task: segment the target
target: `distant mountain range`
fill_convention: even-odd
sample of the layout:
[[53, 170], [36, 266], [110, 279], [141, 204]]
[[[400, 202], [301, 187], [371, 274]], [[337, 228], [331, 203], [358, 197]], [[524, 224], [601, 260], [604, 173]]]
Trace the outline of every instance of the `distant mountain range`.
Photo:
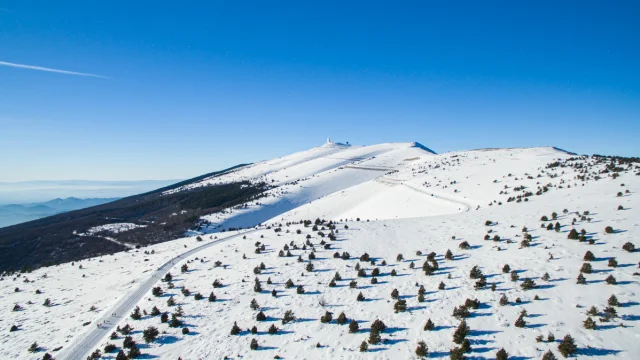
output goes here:
[[81, 209], [97, 205], [108, 203], [120, 199], [118, 198], [91, 198], [83, 199], [71, 197], [59, 198], [44, 202], [25, 204], [16, 204], [0, 205], [0, 227], [4, 227], [45, 217], [69, 211]]
[[129, 181], [104, 181], [82, 180], [40, 180], [38, 181], [8, 182], [0, 182], [0, 205], [19, 204], [29, 204], [46, 202], [52, 199], [73, 197], [82, 199], [99, 198], [121, 198], [146, 192], [173, 184], [181, 180], [151, 180]]

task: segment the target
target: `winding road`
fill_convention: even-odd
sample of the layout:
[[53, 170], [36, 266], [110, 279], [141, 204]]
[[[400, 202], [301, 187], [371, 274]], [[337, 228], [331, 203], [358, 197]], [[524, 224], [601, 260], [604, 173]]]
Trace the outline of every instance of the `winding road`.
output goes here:
[[111, 334], [118, 323], [127, 317], [137, 304], [165, 274], [181, 261], [194, 254], [207, 248], [256, 231], [259, 229], [253, 229], [228, 236], [194, 248], [183, 253], [171, 259], [161, 266], [155, 271], [134, 290], [125, 296], [109, 309], [98, 319], [92, 323], [101, 325], [95, 327], [81, 335], [73, 343], [56, 354], [55, 358], [59, 360], [75, 360], [84, 359], [99, 346], [100, 342], [107, 336]]

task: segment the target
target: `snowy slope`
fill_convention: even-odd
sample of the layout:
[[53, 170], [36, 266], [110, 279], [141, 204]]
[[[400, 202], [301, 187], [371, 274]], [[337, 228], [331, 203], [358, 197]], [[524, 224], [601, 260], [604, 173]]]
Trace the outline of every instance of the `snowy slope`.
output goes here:
[[[209, 247], [174, 265], [172, 289], [167, 282], [157, 281], [164, 294], [158, 298], [150, 293], [136, 304], [148, 313], [154, 306], [171, 315], [180, 304], [184, 311], [182, 327], [170, 328], [156, 316], [143, 315], [141, 320], [126, 318], [113, 326], [133, 325], [133, 338], [146, 358], [177, 359], [267, 358], [304, 359], [414, 359], [417, 341], [425, 340], [432, 358], [449, 358], [453, 334], [460, 321], [452, 316], [453, 308], [477, 297], [481, 305], [467, 319], [471, 349], [468, 358], [493, 360], [498, 349], [503, 348], [515, 359], [539, 359], [550, 349], [559, 359], [558, 343], [568, 333], [576, 339], [578, 358], [611, 359], [635, 359], [640, 351], [639, 325], [640, 317], [638, 264], [640, 253], [621, 250], [626, 242], [638, 244], [640, 199], [635, 191], [640, 187], [639, 164], [621, 164], [578, 157], [553, 148], [473, 150], [436, 155], [410, 143], [358, 147], [326, 146], [244, 168], [214, 181], [275, 180], [271, 195], [244, 209], [228, 209], [226, 213], [207, 216], [215, 223], [207, 231], [266, 223], [255, 232]], [[45, 351], [56, 355], [55, 347], [72, 348], [117, 303], [136, 291], [162, 263], [186, 251], [232, 234], [204, 234], [199, 242], [195, 236], [124, 253], [41, 269], [30, 274], [3, 276], [0, 289], [0, 327], [20, 326], [19, 332], [0, 331], [0, 358], [40, 359]], [[358, 351], [375, 318], [387, 324], [382, 343], [369, 345], [368, 353]], [[317, 217], [335, 221], [335, 242], [325, 236], [332, 231], [326, 222], [315, 229], [296, 222]], [[620, 301], [616, 318], [604, 323], [599, 321], [612, 293]], [[594, 253], [593, 272], [584, 274], [586, 285], [576, 284], [587, 250]], [[468, 272], [477, 264], [486, 277], [487, 286], [476, 290]], [[433, 250], [440, 268], [428, 277], [422, 270], [422, 264]], [[359, 324], [359, 332], [350, 333], [347, 325], [338, 325], [335, 320], [341, 312]], [[391, 293], [394, 288], [407, 303], [408, 311], [395, 313]], [[589, 307], [597, 306], [596, 331], [583, 328]], [[151, 325], [161, 330], [158, 339], [146, 345], [141, 332]], [[570, 229], [585, 230], [587, 242], [567, 239]], [[121, 349], [123, 336], [116, 340], [102, 339], [86, 354], [111, 342]], [[293, 310], [298, 320], [284, 325], [280, 320], [286, 310]], [[257, 322], [257, 311], [248, 307], [254, 298], [267, 318]], [[523, 308], [527, 311], [524, 329], [513, 326]], [[517, 282], [501, 270], [506, 263], [519, 275]], [[555, 334], [556, 342], [536, 342], [537, 335]], [[524, 278], [532, 279], [537, 285], [532, 291], [521, 288]], [[330, 324], [318, 320], [327, 310], [334, 314]], [[327, 285], [338, 271], [342, 278], [334, 288]], [[243, 329], [239, 335], [229, 335], [234, 321]], [[42, 349], [34, 354], [26, 350], [36, 340]], [[417, 300], [419, 284], [426, 290], [424, 303]], [[357, 259], [366, 251], [376, 265]], [[532, 236], [530, 247], [520, 245], [526, 233]], [[422, 329], [429, 318], [436, 326], [431, 332]], [[263, 292], [254, 292], [254, 278], [260, 279]], [[308, 259], [312, 248], [305, 244], [307, 238], [315, 247], [315, 259]], [[334, 253], [350, 252], [351, 259], [334, 258]], [[381, 271], [376, 284], [371, 283], [373, 269]], [[280, 329], [274, 336], [266, 331], [272, 323]], [[249, 349], [252, 338], [261, 346], [257, 352]], [[604, 281], [610, 274], [618, 280], [615, 286]], [[503, 293], [510, 300], [504, 307], [498, 303]], [[293, 256], [278, 256], [286, 245]], [[540, 227], [558, 222], [558, 231]], [[54, 307], [41, 306], [45, 298], [51, 298]], [[364, 269], [367, 277], [359, 277], [355, 265]], [[223, 282], [221, 289], [211, 286], [215, 278]], [[265, 250], [256, 254], [256, 242], [265, 245]], [[176, 307], [166, 304], [171, 295], [177, 301]], [[616, 258], [618, 267], [607, 266], [611, 257]], [[448, 249], [453, 253], [453, 260], [443, 258]], [[288, 289], [284, 284], [290, 278], [296, 285]], [[217, 297], [213, 303], [206, 299], [212, 291]], [[551, 219], [555, 211], [557, 220], [541, 221], [542, 215]], [[255, 270], [263, 262], [266, 268], [256, 275]], [[303, 285], [305, 294], [296, 293], [296, 286]], [[351, 280], [358, 281], [355, 290], [348, 286]], [[615, 230], [611, 234], [603, 232], [608, 225]], [[355, 301], [361, 291], [366, 301]], [[197, 301], [193, 294], [200, 293], [205, 297]], [[11, 311], [15, 303], [24, 309]], [[257, 335], [247, 331], [256, 325]], [[115, 352], [102, 357], [115, 359]], [[469, 249], [459, 247], [468, 241]], [[185, 325], [191, 332], [182, 334]], [[188, 271], [179, 270], [186, 263]], [[550, 280], [541, 279], [548, 272]]]
[[203, 232], [213, 232], [228, 228], [237, 228], [257, 225], [288, 211], [335, 193], [372, 181], [400, 168], [415, 160], [435, 156], [431, 151], [416, 143], [390, 143], [370, 146], [354, 147], [330, 144], [274, 160], [262, 162], [239, 169], [229, 174], [204, 181], [193, 186], [204, 186], [208, 184], [248, 180], [256, 182], [263, 181], [277, 186], [268, 192], [267, 197], [230, 212], [216, 214], [206, 217], [212, 224]]

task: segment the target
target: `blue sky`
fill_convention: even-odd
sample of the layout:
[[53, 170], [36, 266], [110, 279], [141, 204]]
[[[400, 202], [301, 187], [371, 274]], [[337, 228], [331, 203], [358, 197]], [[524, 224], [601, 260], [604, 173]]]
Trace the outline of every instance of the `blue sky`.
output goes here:
[[[552, 145], [579, 152], [640, 156], [640, 5], [636, 2], [555, 1], [421, 2], [271, 1], [148, 2], [140, 1], [3, 1], [0, 9], [0, 181], [79, 179], [121, 180], [186, 178], [240, 163], [270, 158], [320, 145], [327, 136], [359, 145], [395, 141], [418, 141], [438, 152], [486, 147], [518, 147]], [[24, 68], [19, 64], [102, 76], [88, 76]]]

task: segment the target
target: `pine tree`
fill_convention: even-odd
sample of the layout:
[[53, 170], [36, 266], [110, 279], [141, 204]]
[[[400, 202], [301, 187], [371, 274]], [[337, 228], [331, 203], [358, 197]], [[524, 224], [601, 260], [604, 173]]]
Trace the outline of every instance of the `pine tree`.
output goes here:
[[295, 321], [295, 319], [296, 319], [293, 311], [291, 310], [287, 310], [281, 320], [283, 325], [288, 323], [291, 322]]
[[349, 325], [349, 332], [352, 333], [357, 333], [359, 331], [359, 327], [358, 323], [354, 320], [351, 320], [350, 324]]
[[373, 345], [377, 344], [381, 341], [381, 337], [379, 332], [373, 328], [372, 328], [369, 335], [369, 341], [368, 339], [369, 344]]
[[508, 360], [508, 353], [504, 350], [506, 349], [502, 348], [496, 353], [496, 360]]
[[393, 289], [391, 293], [391, 298], [394, 299], [398, 299], [399, 297], [399, 293], [397, 289]]
[[321, 316], [320, 321], [323, 323], [330, 323], [332, 320], [332, 314], [329, 312], [327, 310], [323, 316]]
[[251, 301], [250, 306], [251, 309], [255, 311], [256, 310], [260, 309], [260, 307], [258, 303], [254, 297]]
[[120, 350], [116, 356], [116, 360], [127, 360], [127, 358], [123, 350]]
[[359, 352], [366, 352], [368, 349], [368, 345], [366, 341], [363, 341], [360, 346], [359, 350], [361, 351]]
[[616, 285], [617, 283], [617, 281], [613, 275], [609, 275], [605, 280], [606, 283], [610, 285]]
[[428, 348], [425, 342], [424, 341], [420, 341], [419, 340], [418, 345], [415, 351], [416, 355], [420, 358], [426, 357], [428, 354]]
[[241, 331], [241, 330], [237, 324], [235, 321], [230, 332], [231, 335], [238, 335]]
[[372, 323], [371, 328], [372, 329], [376, 330], [376, 331], [381, 333], [385, 331], [387, 327], [385, 323], [378, 319], [377, 319]]
[[499, 301], [499, 304], [502, 306], [504, 306], [508, 304], [508, 299], [505, 293], [503, 293]]
[[406, 300], [400, 299], [394, 304], [394, 309], [396, 313], [401, 312], [405, 312], [407, 309]]
[[298, 285], [296, 290], [297, 294], [304, 294], [305, 292], [304, 287], [302, 285]]
[[558, 360], [556, 356], [555, 356], [551, 350], [549, 350], [543, 355], [542, 360]]
[[209, 303], [210, 302], [212, 302], [216, 301], [216, 297], [213, 292], [211, 292], [208, 298]]
[[39, 351], [39, 344], [38, 346], [37, 342], [33, 342], [35, 343], [32, 343], [28, 350], [29, 352], [34, 353]]
[[583, 325], [585, 329], [594, 330], [596, 329], [596, 322], [590, 317], [588, 317], [583, 323]]
[[170, 307], [175, 305], [175, 301], [173, 297], [174, 296], [170, 296], [170, 297], [167, 301], [167, 305], [170, 306]]
[[453, 338], [453, 342], [460, 345], [468, 334], [470, 330], [465, 320], [463, 320], [459, 325], [455, 332], [454, 333]]
[[272, 335], [277, 333], [278, 332], [278, 328], [274, 325], [276, 324], [272, 324], [269, 328], [268, 331], [268, 333]]
[[450, 359], [453, 360], [463, 360], [465, 359], [463, 350], [459, 347], [455, 347], [450, 350]]
[[435, 327], [434, 323], [430, 320], [432, 319], [428, 319], [424, 327], [425, 332], [426, 331], [430, 331], [434, 329]]
[[520, 315], [516, 321], [515, 322], [514, 326], [521, 328], [524, 328], [526, 324], [526, 322], [523, 315]]
[[261, 310], [256, 316], [256, 320], [259, 321], [264, 321], [266, 320], [266, 316]]
[[510, 275], [511, 281], [515, 281], [514, 282], [519, 280], [519, 276], [516, 270], [512, 270], [514, 271], [511, 271]]
[[470, 342], [468, 339], [464, 339], [461, 345], [461, 348], [464, 353], [468, 353], [471, 352], [471, 347]]
[[152, 326], [149, 327], [143, 331], [143, 338], [146, 343], [150, 343], [154, 341], [157, 337], [159, 333], [158, 329]]
[[448, 249], [445, 255], [445, 259], [449, 260], [453, 260], [453, 256], [452, 252]]
[[615, 295], [611, 295], [611, 296], [608, 300], [608, 305], [613, 306], [619, 307], [621, 306], [616, 296]]
[[134, 343], [132, 347], [130, 348], [128, 353], [127, 354], [127, 358], [130, 359], [134, 359], [140, 356], [141, 354], [141, 352], [135, 343]]
[[357, 297], [357, 301], [364, 301], [365, 299], [364, 294], [363, 296], [362, 292], [360, 292]]
[[260, 347], [259, 346], [257, 339], [253, 338], [251, 341], [250, 345], [250, 349], [252, 350], [256, 350]]
[[521, 287], [524, 290], [529, 290], [535, 288], [536, 286], [535, 282], [531, 279], [529, 278], [527, 278], [522, 282]]
[[171, 319], [168, 323], [169, 327], [176, 328], [181, 326], [182, 325], [182, 321], [178, 319], [178, 317], [175, 313], [171, 315]]
[[133, 311], [130, 316], [133, 320], [137, 320], [141, 319], [141, 315], [139, 306], [136, 306], [136, 307]]
[[586, 284], [586, 280], [582, 273], [580, 273], [577, 278], [577, 284], [582, 284], [582, 285]]
[[577, 346], [575, 343], [574, 339], [568, 334], [567, 334], [559, 345], [558, 348], [559, 352], [565, 357], [568, 357], [573, 355], [577, 350]]
[[583, 264], [580, 270], [581, 273], [591, 274], [592, 272], [592, 267], [590, 263], [583, 263]]
[[344, 312], [341, 312], [338, 317], [336, 321], [338, 324], [343, 325], [347, 322], [348, 319], [347, 318]]
[[290, 279], [289, 278], [285, 284], [285, 288], [287, 288], [288, 289], [293, 287], [294, 285], [293, 281]]

